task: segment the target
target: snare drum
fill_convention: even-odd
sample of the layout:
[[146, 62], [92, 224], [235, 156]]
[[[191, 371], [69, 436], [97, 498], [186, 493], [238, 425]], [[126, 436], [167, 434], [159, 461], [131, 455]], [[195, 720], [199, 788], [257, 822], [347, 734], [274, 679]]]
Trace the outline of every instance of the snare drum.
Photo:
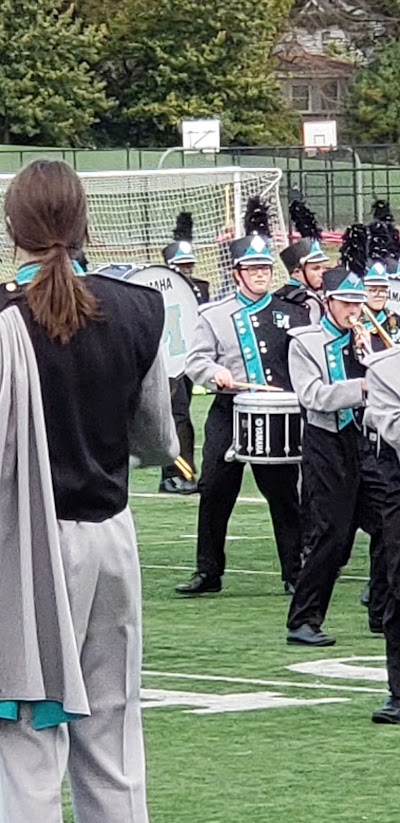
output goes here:
[[234, 397], [233, 417], [233, 442], [226, 459], [235, 459], [241, 462], [268, 464], [288, 464], [301, 462], [302, 419], [297, 397], [294, 393], [284, 392], [277, 394], [257, 393], [248, 392], [239, 394]]

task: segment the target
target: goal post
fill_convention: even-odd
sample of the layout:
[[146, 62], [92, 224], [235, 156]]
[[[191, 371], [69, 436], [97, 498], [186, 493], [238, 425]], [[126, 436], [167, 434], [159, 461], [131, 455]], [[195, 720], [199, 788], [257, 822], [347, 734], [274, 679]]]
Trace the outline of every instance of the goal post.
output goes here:
[[[140, 171], [112, 171], [79, 173], [85, 188], [88, 200], [90, 239], [85, 251], [91, 267], [104, 262], [162, 262], [161, 249], [172, 241], [176, 218], [180, 211], [191, 212], [193, 220], [193, 248], [197, 260], [196, 276], [210, 280], [212, 297], [221, 297], [233, 291], [229, 242], [243, 232], [243, 219], [248, 198], [258, 194], [267, 205], [273, 246], [276, 258], [287, 242], [286, 228], [279, 193], [282, 171], [278, 168], [227, 167], [167, 169]], [[3, 224], [0, 228], [0, 252], [2, 279], [10, 277], [14, 271], [13, 252]], [[4, 201], [4, 194], [13, 175], [0, 175], [0, 201]], [[282, 281], [282, 271], [277, 264], [277, 282]]]

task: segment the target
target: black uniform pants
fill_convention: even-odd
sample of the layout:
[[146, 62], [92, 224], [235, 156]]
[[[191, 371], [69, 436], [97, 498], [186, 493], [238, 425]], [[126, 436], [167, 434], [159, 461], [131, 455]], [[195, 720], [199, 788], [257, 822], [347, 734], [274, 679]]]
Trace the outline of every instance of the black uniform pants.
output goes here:
[[[370, 622], [377, 624], [381, 623], [386, 605], [387, 591], [387, 575], [383, 528], [383, 515], [386, 496], [386, 483], [384, 467], [381, 459], [377, 458], [376, 433], [370, 432], [359, 440], [360, 446], [359, 450], [360, 468], [363, 490], [367, 490], [365, 500], [361, 499], [357, 505], [356, 518], [344, 555], [342, 565], [346, 565], [349, 559], [358, 527], [371, 535], [369, 548], [370, 558], [370, 583], [368, 611]], [[371, 528], [371, 517], [368, 507], [372, 497], [373, 501], [373, 511], [381, 508], [382, 514], [375, 526]]]
[[[194, 472], [195, 471], [194, 458], [194, 429], [190, 417], [190, 407], [193, 383], [186, 375], [176, 379], [170, 379], [171, 398], [172, 412], [176, 428], [180, 446], [180, 454], [189, 464]], [[162, 469], [162, 478], [164, 479], [172, 477], [183, 476], [176, 466], [174, 464]]]
[[[214, 577], [222, 577], [225, 567], [225, 539], [229, 519], [240, 490], [244, 468], [244, 464], [236, 461], [226, 462], [224, 457], [233, 440], [233, 400], [231, 396], [216, 396], [206, 422], [202, 469], [199, 481], [200, 501], [198, 525], [197, 570]], [[291, 582], [295, 582], [300, 570], [301, 545], [298, 488], [298, 467], [294, 465], [271, 465], [251, 464], [257, 486], [269, 505], [282, 572], [282, 579]]]
[[386, 479], [387, 487], [386, 503], [384, 513], [384, 541], [386, 557], [388, 589], [383, 623], [385, 635], [389, 686], [391, 692], [396, 699], [400, 700], [400, 467], [396, 452], [385, 443], [382, 443], [379, 459]]
[[[304, 431], [303, 443], [304, 465], [304, 481], [307, 485], [310, 523], [309, 549], [290, 608], [288, 618], [288, 628], [295, 629], [306, 623], [317, 629], [323, 622], [329, 603], [338, 571], [347, 559], [349, 544], [354, 535], [355, 523], [360, 524], [373, 538], [381, 539], [383, 509], [385, 497], [385, 481], [375, 462], [366, 460], [371, 446], [354, 425], [350, 424], [340, 432], [334, 433], [306, 424]], [[369, 462], [369, 471], [360, 468]]]

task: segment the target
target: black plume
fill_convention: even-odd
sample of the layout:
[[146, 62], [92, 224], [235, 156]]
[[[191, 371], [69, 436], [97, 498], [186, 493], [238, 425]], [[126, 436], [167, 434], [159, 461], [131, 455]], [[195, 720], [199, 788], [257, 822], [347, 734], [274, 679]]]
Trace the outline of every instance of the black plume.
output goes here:
[[389, 255], [390, 241], [390, 237], [387, 225], [383, 222], [375, 220], [369, 224], [368, 229], [369, 236], [368, 251], [369, 252], [368, 256], [372, 259], [379, 259], [383, 260]]
[[367, 261], [368, 232], [364, 224], [353, 224], [346, 229], [342, 237], [342, 243], [340, 247], [340, 256], [341, 264], [348, 270], [353, 272], [361, 277], [364, 275]]
[[372, 205], [372, 210], [373, 220], [385, 223], [390, 223], [394, 224], [394, 219], [393, 215], [390, 210], [389, 202], [383, 200], [377, 199]]
[[268, 215], [268, 208], [265, 203], [262, 203], [259, 196], [255, 196], [249, 198], [244, 219], [245, 234], [248, 235], [255, 233], [269, 237], [270, 233]]
[[191, 213], [186, 212], [182, 212], [177, 216], [176, 226], [174, 230], [173, 236], [176, 241], [186, 241], [191, 242], [193, 238], [193, 221]]
[[394, 217], [392, 213], [388, 202], [377, 199], [372, 206], [373, 221], [370, 225], [371, 232], [375, 221], [377, 221], [384, 224], [388, 232], [387, 251], [387, 255], [396, 258], [396, 259], [400, 257], [400, 242], [399, 231], [396, 227]]
[[307, 237], [316, 240], [321, 240], [322, 234], [322, 229], [318, 224], [315, 214], [305, 203], [298, 199], [297, 199], [290, 202], [289, 211], [291, 220], [302, 237]]

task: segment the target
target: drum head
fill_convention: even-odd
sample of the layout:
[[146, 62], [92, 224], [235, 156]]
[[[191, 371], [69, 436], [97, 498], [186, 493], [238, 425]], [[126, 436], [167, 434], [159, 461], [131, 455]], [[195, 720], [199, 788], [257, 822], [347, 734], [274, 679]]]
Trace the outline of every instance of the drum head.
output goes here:
[[160, 291], [164, 300], [165, 310], [165, 322], [162, 340], [162, 345], [168, 376], [175, 378], [183, 374], [186, 357], [193, 339], [194, 330], [198, 315], [198, 303], [192, 287], [189, 280], [176, 270], [164, 265], [152, 264], [138, 264], [130, 267], [130, 271], [123, 278], [131, 282], [152, 287]]

